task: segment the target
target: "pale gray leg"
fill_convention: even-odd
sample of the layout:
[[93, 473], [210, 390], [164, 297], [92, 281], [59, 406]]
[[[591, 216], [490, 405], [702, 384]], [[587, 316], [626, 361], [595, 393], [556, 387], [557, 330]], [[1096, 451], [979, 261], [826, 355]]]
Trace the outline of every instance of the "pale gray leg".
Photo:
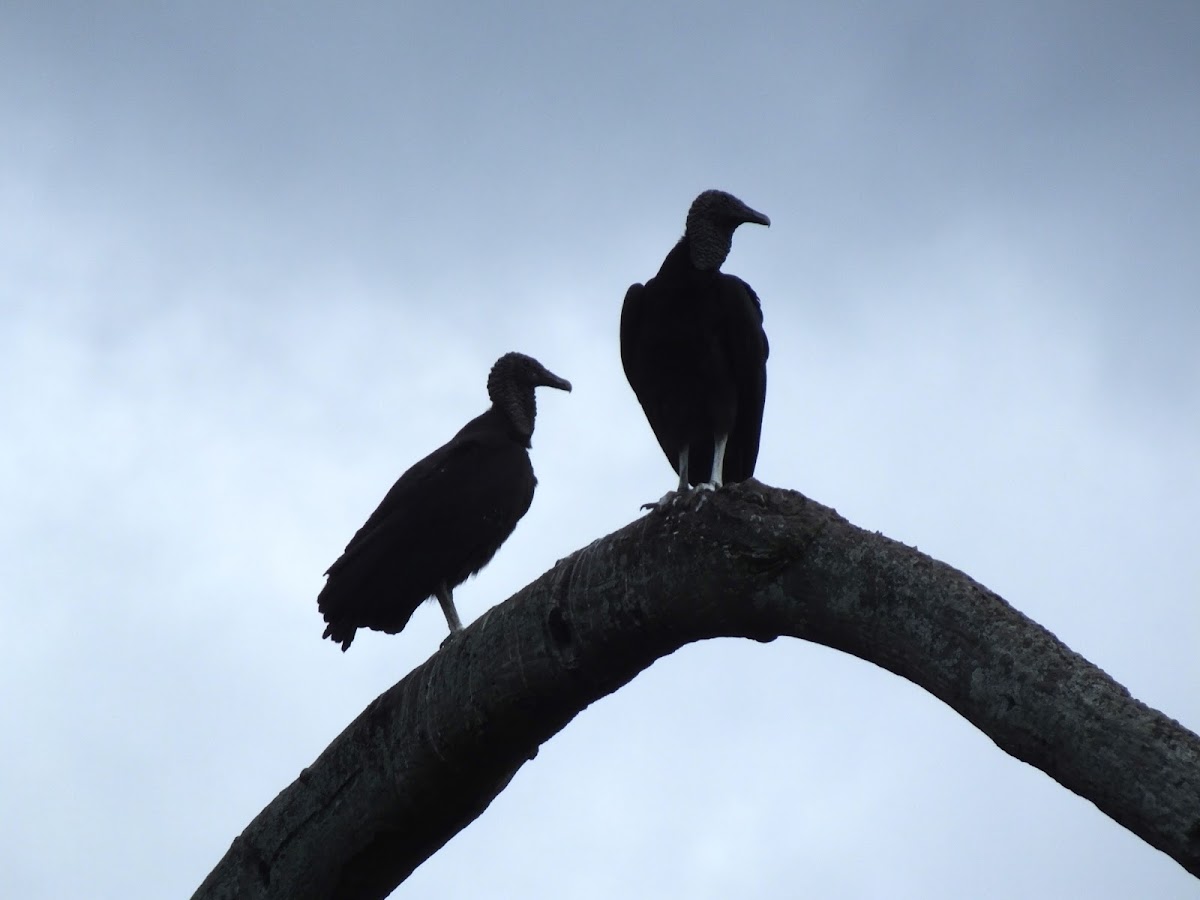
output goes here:
[[728, 439], [728, 435], [718, 435], [715, 440], [713, 462], [708, 486], [714, 489], [719, 488], [723, 485], [723, 472], [724, 458]]
[[679, 479], [679, 488], [675, 491], [669, 491], [661, 497], [658, 501], [642, 504], [641, 509], [666, 509], [689, 491], [688, 478], [688, 465], [689, 451], [686, 445], [680, 453], [678, 463]]
[[728, 435], [716, 435], [714, 443], [714, 451], [711, 471], [709, 480], [698, 484], [692, 495], [694, 508], [698, 510], [703, 504], [708, 492], [719, 489], [723, 483], [723, 472], [724, 458], [728, 439]]
[[689, 487], [688, 480], [688, 470], [689, 448], [686, 444], [681, 451], [679, 457], [679, 464], [678, 469], [680, 478], [678, 492], [682, 493], [687, 491]]
[[436, 592], [436, 595], [446, 618], [451, 634], [461, 631], [463, 627], [458, 615], [452, 599], [452, 592], [444, 583], [440, 583]]

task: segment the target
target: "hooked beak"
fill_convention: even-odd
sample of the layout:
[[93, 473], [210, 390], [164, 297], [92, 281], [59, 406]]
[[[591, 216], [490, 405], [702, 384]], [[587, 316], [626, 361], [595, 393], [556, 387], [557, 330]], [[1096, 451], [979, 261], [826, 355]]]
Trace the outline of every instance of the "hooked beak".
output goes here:
[[745, 223], [750, 223], [757, 224], [769, 227], [770, 223], [769, 217], [747, 206], [744, 210], [742, 221]]
[[538, 382], [539, 386], [545, 386], [571, 392], [572, 386], [569, 381], [558, 376], [546, 369], [541, 380]]

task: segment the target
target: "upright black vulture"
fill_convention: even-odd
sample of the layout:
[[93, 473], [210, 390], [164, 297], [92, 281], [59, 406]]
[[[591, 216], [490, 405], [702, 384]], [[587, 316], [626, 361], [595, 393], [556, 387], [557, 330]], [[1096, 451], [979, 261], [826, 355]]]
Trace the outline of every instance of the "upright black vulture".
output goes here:
[[680, 493], [690, 485], [714, 488], [749, 478], [755, 471], [766, 391], [766, 362], [769, 350], [759, 298], [745, 281], [719, 271], [730, 250], [735, 229], [744, 222], [770, 225], [769, 219], [727, 192], [711, 190], [699, 194], [688, 211], [684, 235], [667, 255], [657, 274], [643, 285], [635, 283], [626, 291], [621, 318], [621, 354], [625, 373], [666, 456], [678, 474]]
[[536, 481], [528, 453], [536, 415], [535, 387], [544, 386], [570, 391], [572, 386], [527, 355], [508, 352], [493, 365], [486, 384], [492, 407], [468, 423], [448, 442], [405, 471], [326, 573], [329, 577], [317, 600], [327, 626], [323, 635], [347, 649], [359, 627], [394, 633], [403, 629], [418, 606], [433, 595], [438, 598], [452, 633], [462, 629], [452, 598], [453, 589], [488, 563], [532, 504]]

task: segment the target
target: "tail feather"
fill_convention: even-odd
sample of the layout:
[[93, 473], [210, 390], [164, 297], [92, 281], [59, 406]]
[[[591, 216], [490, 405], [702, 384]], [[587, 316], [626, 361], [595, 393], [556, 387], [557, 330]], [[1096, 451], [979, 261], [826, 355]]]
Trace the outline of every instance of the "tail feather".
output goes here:
[[345, 652], [352, 642], [358, 627], [344, 623], [330, 622], [321, 637], [330, 639], [336, 643], [340, 643], [342, 651]]

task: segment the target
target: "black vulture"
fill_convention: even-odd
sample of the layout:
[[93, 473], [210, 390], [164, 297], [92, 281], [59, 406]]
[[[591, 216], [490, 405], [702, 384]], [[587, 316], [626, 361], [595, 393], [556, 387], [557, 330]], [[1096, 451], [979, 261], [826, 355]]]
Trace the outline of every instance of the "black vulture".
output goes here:
[[570, 391], [572, 386], [527, 355], [509, 352], [493, 365], [487, 381], [491, 407], [468, 423], [448, 442], [405, 471], [326, 573], [329, 577], [317, 600], [327, 626], [323, 635], [348, 649], [358, 628], [369, 628], [389, 633], [400, 632], [422, 601], [437, 596], [452, 633], [462, 629], [452, 598], [452, 590], [487, 564], [530, 507], [537, 481], [528, 454], [536, 416], [535, 387], [544, 386]]
[[727, 192], [711, 190], [699, 194], [688, 211], [684, 235], [667, 255], [657, 274], [643, 285], [634, 283], [627, 291], [622, 309], [620, 333], [623, 368], [661, 447], [679, 476], [678, 491], [685, 492], [689, 485], [711, 488], [748, 479], [755, 471], [766, 391], [766, 362], [769, 350], [759, 298], [745, 281], [719, 271], [730, 250], [735, 229], [746, 222], [769, 226], [769, 219]]

